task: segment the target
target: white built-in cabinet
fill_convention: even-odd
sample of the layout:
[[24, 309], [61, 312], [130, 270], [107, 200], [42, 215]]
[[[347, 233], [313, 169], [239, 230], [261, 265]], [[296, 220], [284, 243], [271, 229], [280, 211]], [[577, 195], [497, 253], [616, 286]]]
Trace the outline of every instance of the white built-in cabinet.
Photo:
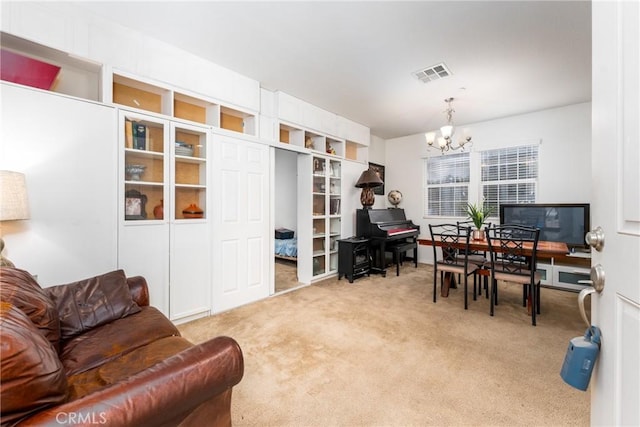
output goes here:
[[313, 155], [306, 155], [298, 157], [298, 174], [299, 180], [298, 193], [298, 272], [299, 280], [304, 283], [309, 283], [336, 273], [338, 266], [338, 251], [337, 240], [341, 238], [342, 228], [342, 173], [342, 164], [340, 159], [329, 156]]
[[[342, 197], [352, 191], [351, 177], [343, 178], [342, 163], [366, 163], [370, 129], [280, 92], [273, 92], [270, 108], [260, 105], [259, 83], [186, 53], [148, 39], [142, 44], [128, 43], [133, 35], [97, 22], [75, 19], [75, 14], [55, 13], [50, 6], [13, 3], [3, 18], [3, 47], [62, 67], [55, 89], [69, 97], [28, 89], [28, 95], [15, 96], [4, 108], [9, 138], [3, 141], [3, 165], [27, 171], [38, 185], [55, 184], [54, 191], [37, 188], [28, 238], [44, 251], [34, 258], [34, 273], [48, 280], [66, 276], [67, 250], [55, 250], [58, 240], [40, 229], [53, 223], [70, 227], [64, 236], [91, 236], [91, 247], [78, 246], [73, 261], [82, 264], [72, 270], [84, 276], [120, 267], [129, 275], [143, 275], [149, 284], [151, 303], [175, 321], [183, 321], [267, 297], [272, 248], [273, 226], [269, 208], [273, 202], [269, 184], [269, 144], [298, 153], [298, 189], [299, 280], [309, 283], [337, 272], [337, 240], [342, 234]], [[28, 101], [32, 94], [53, 100], [52, 114], [7, 114], [23, 107], [50, 103]], [[65, 201], [59, 218], [37, 204], [53, 194], [56, 201]], [[157, 57], [175, 57], [192, 67], [153, 68]], [[49, 177], [38, 164], [71, 165]], [[37, 254], [36, 250], [22, 246], [6, 236], [13, 250]], [[63, 163], [56, 157], [62, 144], [70, 147]], [[88, 192], [101, 201], [87, 205], [82, 196]], [[33, 122], [48, 131], [34, 139]], [[110, 51], [114, 39], [131, 54], [122, 55], [120, 46]], [[36, 260], [57, 259], [55, 267]], [[197, 79], [183, 69], [198, 70]], [[14, 85], [3, 91], [3, 102]], [[99, 263], [86, 262], [96, 254]], [[86, 45], [87, 36], [98, 44]], [[15, 130], [30, 127], [29, 133]], [[37, 153], [29, 148], [43, 146]], [[267, 140], [257, 137], [269, 133]]]
[[129, 273], [143, 275], [149, 283], [151, 303], [174, 320], [188, 319], [210, 313], [210, 282], [211, 229], [208, 212], [210, 193], [208, 189], [210, 131], [208, 127], [174, 121], [159, 116], [124, 110], [119, 113], [119, 216], [118, 265]]

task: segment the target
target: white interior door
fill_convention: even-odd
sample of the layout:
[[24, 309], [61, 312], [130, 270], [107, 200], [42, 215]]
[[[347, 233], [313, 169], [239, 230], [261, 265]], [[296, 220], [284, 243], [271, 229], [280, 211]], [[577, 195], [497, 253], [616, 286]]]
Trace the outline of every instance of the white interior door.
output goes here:
[[605, 273], [605, 284], [601, 294], [592, 294], [592, 323], [603, 331], [600, 355], [590, 384], [592, 396], [591, 423], [595, 425], [640, 425], [640, 182], [640, 134], [639, 130], [640, 70], [638, 61], [640, 49], [640, 7], [637, 1], [618, 1], [614, 2], [593, 2], [593, 80], [592, 208], [592, 226], [602, 226], [606, 240], [601, 252], [592, 250], [592, 263], [601, 265]]
[[212, 306], [215, 313], [226, 310], [264, 298], [268, 296], [270, 281], [269, 274], [273, 257], [269, 246], [271, 233], [269, 210], [269, 146], [223, 135], [215, 134], [213, 141], [216, 164], [213, 180], [210, 187], [214, 189], [213, 205], [216, 225], [213, 232], [214, 247], [213, 296]]

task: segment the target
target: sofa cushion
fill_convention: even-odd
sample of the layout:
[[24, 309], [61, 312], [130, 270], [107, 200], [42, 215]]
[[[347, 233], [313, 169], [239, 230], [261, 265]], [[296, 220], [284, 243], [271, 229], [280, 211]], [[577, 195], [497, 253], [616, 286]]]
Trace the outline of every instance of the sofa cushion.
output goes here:
[[114, 321], [88, 331], [67, 341], [63, 342], [60, 357], [66, 372], [70, 376], [92, 369], [161, 338], [180, 335], [178, 329], [160, 312], [155, 307], [145, 306], [137, 313]]
[[69, 387], [69, 400], [72, 401], [94, 392], [105, 387], [125, 380], [132, 376], [193, 346], [190, 342], [181, 337], [173, 336], [157, 340], [136, 349], [120, 357], [111, 360], [96, 368], [68, 377]]
[[60, 319], [61, 337], [63, 341], [99, 326], [140, 311], [139, 307], [133, 300], [127, 282], [124, 270], [118, 270], [101, 275], [71, 283], [47, 288], [45, 290], [57, 307]]
[[67, 379], [56, 351], [51, 344], [32, 322], [23, 311], [3, 300], [0, 304], [0, 328], [2, 332], [0, 350], [0, 367], [2, 374], [2, 387], [0, 387], [0, 400], [2, 404], [1, 422], [3, 426], [11, 423], [47, 407], [64, 402], [67, 397]]
[[0, 274], [0, 299], [11, 304], [25, 313], [31, 321], [40, 331], [54, 347], [58, 352], [61, 338], [60, 325], [57, 308], [53, 302], [35, 280], [31, 274], [26, 271], [15, 268], [6, 267], [2, 267]]

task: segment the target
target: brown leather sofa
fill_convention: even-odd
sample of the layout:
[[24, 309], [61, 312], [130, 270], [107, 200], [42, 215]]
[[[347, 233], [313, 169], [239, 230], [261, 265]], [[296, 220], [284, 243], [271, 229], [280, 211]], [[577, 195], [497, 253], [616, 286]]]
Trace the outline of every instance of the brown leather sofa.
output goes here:
[[122, 270], [60, 286], [41, 288], [29, 273], [21, 269], [3, 267], [0, 271], [1, 394], [0, 401], [2, 426], [97, 425], [122, 426], [231, 426], [230, 410], [232, 387], [240, 382], [244, 369], [242, 352], [236, 341], [228, 337], [218, 337], [195, 346], [182, 337], [174, 325], [156, 309], [150, 306], [146, 281], [141, 277], [127, 278]]

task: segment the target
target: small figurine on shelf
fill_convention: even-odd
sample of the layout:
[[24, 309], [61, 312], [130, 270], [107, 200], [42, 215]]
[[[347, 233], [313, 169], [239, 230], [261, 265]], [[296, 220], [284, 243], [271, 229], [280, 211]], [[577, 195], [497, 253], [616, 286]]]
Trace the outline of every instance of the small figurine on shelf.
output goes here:
[[309, 136], [308, 135], [305, 139], [305, 148], [312, 149], [313, 149], [313, 145], [314, 146], [312, 138]]
[[335, 149], [329, 144], [327, 144], [326, 152], [329, 154], [335, 155], [336, 153]]

